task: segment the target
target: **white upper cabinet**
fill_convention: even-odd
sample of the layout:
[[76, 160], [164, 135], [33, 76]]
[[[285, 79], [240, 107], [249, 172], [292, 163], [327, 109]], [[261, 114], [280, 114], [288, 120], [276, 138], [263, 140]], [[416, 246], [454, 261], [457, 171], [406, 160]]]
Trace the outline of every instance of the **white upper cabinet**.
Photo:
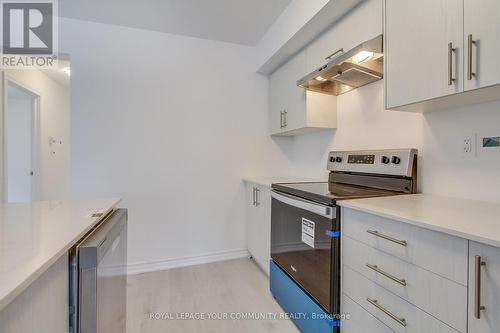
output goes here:
[[308, 73], [306, 67], [306, 52], [303, 50], [273, 73], [270, 78], [269, 103], [270, 112], [271, 134], [276, 135], [290, 136], [308, 132], [319, 129], [336, 128], [336, 97], [329, 95], [316, 93], [307, 91], [303, 88], [297, 86], [296, 81]]
[[364, 42], [372, 39], [384, 33], [382, 28], [383, 20], [383, 5], [382, 0], [370, 0], [362, 3], [344, 17], [331, 28], [317, 38], [306, 48], [307, 60], [307, 71], [304, 75], [313, 71], [326, 64], [329, 60], [335, 56], [340, 55], [342, 51], [346, 52]]
[[305, 133], [321, 129], [331, 129], [337, 127], [336, 109], [337, 105], [336, 96], [307, 91], [297, 86], [296, 82], [303, 77], [324, 65], [332, 58], [382, 34], [383, 18], [383, 0], [369, 0], [363, 2], [311, 43], [272, 74], [270, 78], [270, 95], [269, 100], [270, 112], [271, 134], [289, 136]]
[[468, 105], [500, 99], [500, 67], [498, 63], [498, 54], [500, 50], [500, 0], [427, 0], [415, 1], [385, 0], [384, 48], [385, 58], [385, 80], [386, 108], [396, 110], [424, 112]]
[[500, 249], [470, 241], [469, 246], [469, 312], [468, 319], [469, 327], [468, 332], [475, 333], [500, 333]]
[[385, 68], [386, 102], [387, 109], [458, 93], [463, 90], [463, 56], [464, 52], [462, 27], [463, 7], [463, 0], [425, 0], [415, 1], [385, 0]]
[[471, 90], [494, 85], [500, 83], [500, 67], [499, 62], [500, 56], [500, 0], [464, 0], [464, 30], [465, 60], [466, 64], [465, 69], [465, 90]]

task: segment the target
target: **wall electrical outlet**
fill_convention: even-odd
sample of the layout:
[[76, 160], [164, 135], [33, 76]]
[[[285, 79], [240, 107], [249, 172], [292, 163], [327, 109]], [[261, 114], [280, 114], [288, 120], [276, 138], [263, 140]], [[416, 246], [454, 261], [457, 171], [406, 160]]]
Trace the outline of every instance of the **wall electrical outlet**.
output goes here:
[[463, 140], [462, 153], [466, 156], [475, 156], [476, 154], [476, 136], [475, 134], [473, 135], [468, 135], [463, 138]]

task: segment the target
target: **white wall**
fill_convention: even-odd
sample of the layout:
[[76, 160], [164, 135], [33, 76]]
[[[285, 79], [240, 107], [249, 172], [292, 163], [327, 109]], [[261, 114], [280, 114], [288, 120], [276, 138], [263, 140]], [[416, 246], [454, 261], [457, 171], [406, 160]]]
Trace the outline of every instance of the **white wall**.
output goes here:
[[[474, 111], [443, 112], [424, 115], [383, 110], [383, 81], [375, 83], [338, 97], [338, 129], [291, 138], [270, 138], [269, 133], [267, 79], [255, 74], [255, 48], [213, 41], [81, 21], [61, 19], [61, 49], [72, 56], [72, 156], [72, 193], [74, 197], [117, 196], [124, 198], [122, 206], [129, 208], [129, 264], [133, 267], [145, 267], [152, 262], [168, 263], [172, 260], [217, 253], [236, 253], [245, 248], [244, 205], [244, 191], [241, 179], [246, 176], [297, 175], [309, 178], [326, 179], [326, 156], [331, 149], [373, 149], [415, 147], [421, 152], [421, 190], [452, 195], [483, 196], [484, 190], [465, 186], [458, 192], [453, 184], [460, 182], [458, 176], [470, 173], [464, 164], [457, 166], [455, 161], [442, 161], [439, 152], [455, 145], [458, 130], [453, 129], [452, 121], [463, 127], [476, 122], [478, 130], [496, 126], [498, 119], [493, 110], [478, 112], [484, 120], [474, 118]], [[486, 193], [498, 193], [483, 171], [495, 168], [483, 158], [473, 162], [480, 172], [471, 179], [489, 187]], [[432, 141], [435, 136], [441, 137], [437, 143]], [[451, 153], [454, 160], [459, 156]]]
[[[40, 162], [39, 185], [38, 193], [41, 200], [63, 199], [69, 196], [70, 179], [69, 174], [70, 152], [70, 129], [69, 90], [39, 70], [7, 70], [5, 72], [8, 77], [40, 96], [40, 116], [39, 145], [40, 143], [39, 158]], [[57, 147], [56, 151], [56, 155], [51, 154], [51, 150], [49, 146], [49, 137], [54, 137], [62, 140], [63, 144]]]
[[328, 152], [332, 150], [383, 149], [406, 148], [413, 148], [422, 149], [422, 139], [423, 116], [418, 114], [388, 111], [383, 109], [383, 81], [379, 81], [337, 97], [338, 126], [336, 130], [325, 131], [309, 135], [298, 136], [294, 138], [293, 157], [293, 172], [313, 178], [326, 179], [327, 175], [326, 164]]
[[288, 162], [287, 147], [291, 140], [270, 139], [267, 106], [267, 79], [255, 74], [252, 48], [226, 43], [81, 21], [61, 19], [61, 49], [71, 55], [72, 65], [71, 89], [72, 103], [72, 192], [75, 197], [116, 196], [124, 198], [122, 206], [129, 208], [129, 264], [133, 267], [155, 261], [165, 262], [179, 258], [246, 249], [244, 217], [244, 191], [242, 179], [245, 175], [278, 174]]
[[333, 131], [295, 137], [294, 142], [292, 164], [293, 173], [310, 177], [326, 179], [326, 165], [327, 155], [330, 150], [377, 149], [414, 147], [419, 149], [419, 190], [425, 193], [500, 202], [500, 149], [478, 150], [477, 157], [466, 157], [462, 152], [464, 138], [477, 133], [481, 142], [482, 136], [500, 136], [500, 102], [489, 103], [449, 110], [420, 114], [383, 110], [383, 80], [338, 97], [338, 129]]
[[463, 139], [470, 135], [478, 134], [478, 141], [482, 141], [483, 136], [500, 136], [500, 102], [493, 102], [478, 105], [443, 111], [429, 113], [424, 115], [424, 129], [423, 133], [424, 147], [424, 167], [421, 174], [424, 192], [440, 194], [466, 198], [500, 202], [500, 148], [478, 149], [477, 157], [466, 157], [463, 153]]

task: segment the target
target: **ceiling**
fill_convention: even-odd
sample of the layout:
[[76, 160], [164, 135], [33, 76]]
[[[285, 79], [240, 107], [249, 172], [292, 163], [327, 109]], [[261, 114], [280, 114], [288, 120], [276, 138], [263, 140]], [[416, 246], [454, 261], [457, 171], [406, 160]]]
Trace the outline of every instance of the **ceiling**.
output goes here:
[[64, 17], [150, 30], [234, 43], [252, 46], [256, 45], [272, 24], [292, 0], [139, 0], [86, 0], [82, 1], [68, 0], [59, 0], [59, 15]]

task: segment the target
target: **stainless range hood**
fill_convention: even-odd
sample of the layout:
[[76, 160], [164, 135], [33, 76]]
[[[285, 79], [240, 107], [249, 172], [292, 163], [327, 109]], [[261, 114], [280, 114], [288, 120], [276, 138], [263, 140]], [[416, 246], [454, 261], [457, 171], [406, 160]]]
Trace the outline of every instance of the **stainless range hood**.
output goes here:
[[297, 85], [311, 91], [334, 95], [339, 95], [383, 78], [383, 37], [381, 35], [373, 39], [363, 43], [348, 51], [342, 53], [338, 56], [332, 59], [325, 65], [297, 81]]

